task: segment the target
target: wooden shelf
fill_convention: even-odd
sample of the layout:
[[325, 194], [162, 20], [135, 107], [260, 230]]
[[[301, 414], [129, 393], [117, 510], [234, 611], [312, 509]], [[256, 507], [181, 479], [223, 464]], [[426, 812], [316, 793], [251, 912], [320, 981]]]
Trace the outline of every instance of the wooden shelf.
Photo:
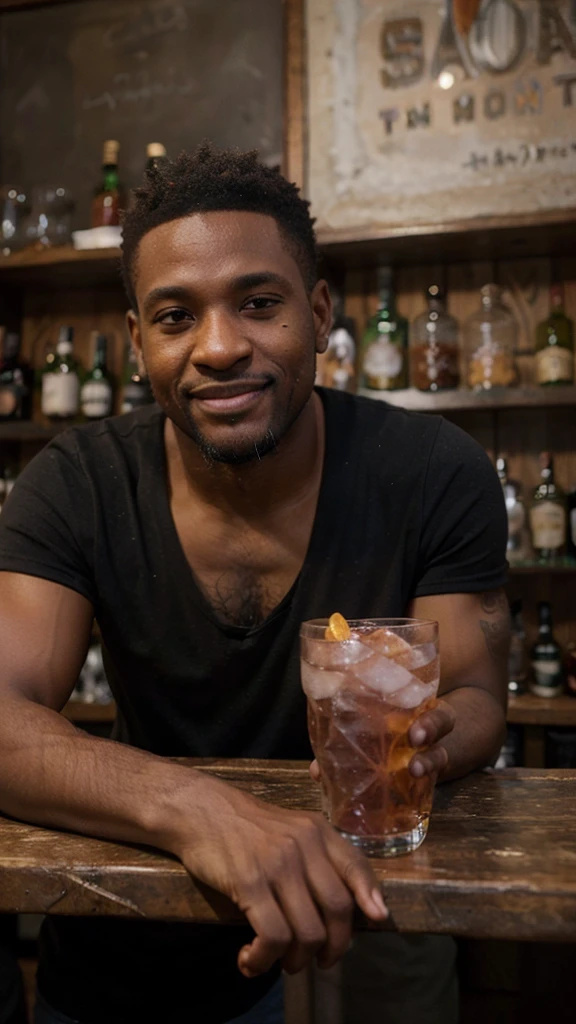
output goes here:
[[512, 724], [561, 727], [566, 726], [576, 726], [576, 699], [568, 695], [564, 695], [554, 698], [542, 698], [530, 693], [519, 695], [510, 695], [508, 708], [507, 721]]
[[328, 262], [345, 263], [349, 266], [364, 266], [377, 263], [410, 264], [449, 261], [476, 261], [490, 259], [515, 259], [527, 257], [573, 255], [576, 224], [576, 208], [507, 217], [486, 217], [430, 224], [370, 229], [319, 229], [317, 235], [319, 247]]
[[510, 564], [510, 573], [516, 575], [546, 573], [567, 573], [576, 572], [576, 560], [567, 556], [550, 563], [536, 561], [536, 560], [516, 565]]
[[424, 392], [411, 388], [394, 391], [384, 391], [362, 388], [358, 392], [365, 397], [388, 402], [390, 404], [413, 411], [428, 411], [432, 412], [494, 410], [505, 408], [540, 408], [558, 406], [576, 406], [576, 385], [561, 385], [554, 387], [497, 388], [481, 393], [477, 393], [463, 388], [435, 393]]
[[55, 425], [46, 427], [31, 421], [9, 421], [5, 422], [0, 422], [0, 441], [7, 442], [47, 442], [67, 428], [68, 424]]
[[102, 704], [86, 703], [78, 701], [69, 701], [62, 710], [62, 714], [71, 721], [80, 723], [84, 722], [95, 723], [110, 723], [114, 722], [116, 715], [116, 705], [114, 701], [108, 704]]
[[49, 249], [37, 250], [30, 248], [19, 251], [8, 257], [0, 257], [0, 283], [11, 283], [15, 285], [34, 285], [48, 287], [59, 285], [71, 287], [115, 286], [122, 287], [119, 265], [120, 249], [115, 248], [88, 250], [77, 250], [70, 246], [62, 246]]

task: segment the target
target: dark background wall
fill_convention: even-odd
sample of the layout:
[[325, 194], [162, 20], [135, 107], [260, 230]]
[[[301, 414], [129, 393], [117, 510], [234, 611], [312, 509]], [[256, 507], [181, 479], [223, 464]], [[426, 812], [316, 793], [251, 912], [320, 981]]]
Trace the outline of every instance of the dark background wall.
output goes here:
[[224, 146], [259, 149], [266, 161], [280, 163], [282, 136], [282, 0], [78, 0], [74, 3], [0, 14], [0, 182], [28, 189], [35, 183], [69, 186], [76, 200], [75, 227], [88, 227], [90, 198], [98, 178], [103, 140], [115, 137], [121, 144], [120, 165], [123, 182], [131, 188], [142, 176], [147, 142], [162, 142], [172, 156], [207, 137]]

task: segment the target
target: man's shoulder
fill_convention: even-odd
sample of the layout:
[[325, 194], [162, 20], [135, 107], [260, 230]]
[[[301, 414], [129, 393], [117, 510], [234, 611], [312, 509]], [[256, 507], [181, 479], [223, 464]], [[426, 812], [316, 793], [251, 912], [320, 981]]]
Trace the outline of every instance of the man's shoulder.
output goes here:
[[93, 452], [97, 453], [102, 451], [103, 447], [130, 448], [137, 446], [139, 441], [148, 438], [150, 430], [159, 432], [164, 415], [155, 402], [128, 413], [92, 422], [70, 426], [55, 438], [50, 446], [67, 452], [86, 456]]
[[347, 431], [349, 437], [353, 437], [356, 443], [362, 443], [362, 447], [393, 445], [396, 451], [417, 446], [429, 448], [433, 444], [441, 428], [451, 426], [438, 415], [407, 410], [383, 400], [322, 389], [322, 397], [327, 416], [327, 430], [335, 430], [339, 426]]

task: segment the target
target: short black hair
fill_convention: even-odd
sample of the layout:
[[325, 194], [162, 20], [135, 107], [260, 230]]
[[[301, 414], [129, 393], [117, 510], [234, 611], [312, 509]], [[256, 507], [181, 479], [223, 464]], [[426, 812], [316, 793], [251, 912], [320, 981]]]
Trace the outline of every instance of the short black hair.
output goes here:
[[134, 190], [134, 204], [125, 214], [123, 220], [122, 272], [127, 295], [133, 309], [137, 308], [134, 285], [135, 262], [139, 243], [145, 234], [161, 224], [199, 212], [222, 211], [248, 211], [269, 215], [275, 219], [285, 242], [299, 265], [306, 288], [310, 292], [316, 283], [318, 259], [313, 219], [310, 215], [309, 202], [302, 198], [296, 185], [288, 181], [277, 168], [269, 167], [260, 162], [257, 151], [246, 152], [236, 149], [218, 149], [208, 142], [204, 142], [192, 153], [183, 152], [175, 161], [166, 160], [146, 172], [144, 185]]

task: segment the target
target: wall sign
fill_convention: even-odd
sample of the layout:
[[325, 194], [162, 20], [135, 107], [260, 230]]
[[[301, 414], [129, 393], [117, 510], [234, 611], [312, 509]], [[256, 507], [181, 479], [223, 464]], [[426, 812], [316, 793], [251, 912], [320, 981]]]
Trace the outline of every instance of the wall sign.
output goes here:
[[576, 206], [576, 8], [573, 0], [307, 0], [309, 164], [307, 186], [319, 227], [352, 230], [511, 214]]

